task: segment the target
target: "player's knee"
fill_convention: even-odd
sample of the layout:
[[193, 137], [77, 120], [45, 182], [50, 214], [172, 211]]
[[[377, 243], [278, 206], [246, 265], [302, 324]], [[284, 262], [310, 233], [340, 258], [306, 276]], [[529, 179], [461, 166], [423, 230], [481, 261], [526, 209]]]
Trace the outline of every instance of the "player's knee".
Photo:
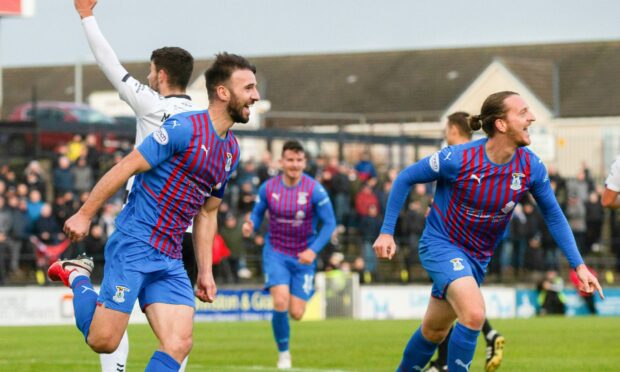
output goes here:
[[442, 342], [447, 336], [451, 327], [443, 328], [431, 327], [423, 325], [421, 331], [424, 338], [429, 341], [433, 343], [438, 344]]
[[192, 348], [193, 344], [193, 340], [191, 336], [186, 336], [182, 337], [176, 337], [172, 339], [164, 341], [162, 344], [162, 348], [165, 352], [174, 357], [183, 358], [188, 355]]
[[305, 309], [299, 309], [293, 308], [291, 309], [290, 309], [289, 313], [292, 319], [297, 320], [301, 320], [305, 312]]
[[87, 343], [94, 352], [99, 353], [104, 353], [108, 354], [114, 352], [118, 347], [120, 343], [121, 339], [119, 338], [102, 335], [96, 335], [90, 334], [87, 339]]
[[279, 296], [276, 298], [274, 298], [274, 309], [277, 311], [284, 311], [288, 310], [289, 306], [289, 297], [287, 296]]
[[459, 323], [460, 323], [468, 328], [477, 330], [481, 329], [484, 323], [486, 315], [485, 314], [484, 308], [474, 308], [476, 309], [471, 309], [465, 312], [461, 320], [461, 318], [458, 319]]

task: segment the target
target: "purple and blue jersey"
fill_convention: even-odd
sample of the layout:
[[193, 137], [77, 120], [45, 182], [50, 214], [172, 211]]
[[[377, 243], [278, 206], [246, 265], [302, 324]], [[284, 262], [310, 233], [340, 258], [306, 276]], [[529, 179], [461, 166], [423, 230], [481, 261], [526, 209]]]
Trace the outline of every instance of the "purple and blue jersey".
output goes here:
[[177, 114], [166, 121], [160, 128], [149, 135], [137, 149], [151, 166], [150, 170], [136, 176], [128, 201], [116, 220], [116, 228], [125, 234], [148, 244], [172, 258], [181, 258], [181, 245], [183, 234], [208, 197], [222, 198], [228, 179], [237, 166], [239, 158], [239, 146], [233, 134], [229, 129], [225, 138], [220, 138], [214, 130], [208, 110]]
[[395, 181], [389, 198], [385, 217], [381, 233], [393, 234], [397, 218], [412, 185], [422, 183], [437, 181], [435, 196], [420, 243], [431, 248], [442, 241], [461, 248], [472, 258], [486, 266], [495, 248], [502, 238], [515, 206], [529, 192], [533, 195], [554, 238], [565, 254], [570, 264], [574, 268], [583, 262], [576, 245], [572, 232], [552, 190], [546, 170], [542, 162], [530, 149], [523, 147], [517, 149], [512, 159], [504, 164], [494, 164], [487, 158], [484, 148], [488, 139], [486, 138], [459, 145], [447, 147], [430, 156], [423, 159], [402, 171]]
[[[333, 208], [328, 195], [320, 183], [304, 173], [299, 183], [295, 186], [290, 187], [283, 184], [282, 175], [277, 176], [266, 181], [260, 186], [255, 206], [250, 216], [256, 230], [260, 227], [265, 211], [269, 211], [269, 229], [266, 239], [270, 246], [276, 251], [287, 255], [296, 257], [299, 253], [309, 248], [317, 253], [321, 251], [330, 238], [336, 224]], [[316, 231], [319, 220], [323, 223], [319, 232]]]

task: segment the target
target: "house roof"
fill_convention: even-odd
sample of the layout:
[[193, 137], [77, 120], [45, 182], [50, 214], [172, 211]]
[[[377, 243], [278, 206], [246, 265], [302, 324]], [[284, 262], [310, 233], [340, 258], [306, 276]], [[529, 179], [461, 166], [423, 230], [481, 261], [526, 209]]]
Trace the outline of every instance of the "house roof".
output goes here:
[[[562, 117], [620, 116], [620, 41], [594, 42], [421, 50], [359, 53], [261, 57], [249, 58], [257, 67], [262, 98], [271, 100], [271, 111], [292, 111], [322, 113], [356, 113], [365, 115], [375, 122], [396, 121], [437, 120], [441, 114], [481, 73], [489, 64], [498, 59], [526, 85], [543, 102]], [[53, 100], [73, 100], [74, 66], [53, 66], [28, 68], [7, 68], [4, 73], [4, 118], [16, 105], [32, 99], [34, 87], [38, 99]], [[95, 65], [83, 65], [83, 95], [86, 99], [91, 92], [114, 89]], [[148, 63], [125, 63], [129, 72], [144, 82], [148, 70]], [[210, 60], [197, 60], [193, 81], [209, 66]], [[554, 91], [554, 73], [557, 77], [558, 91]]]

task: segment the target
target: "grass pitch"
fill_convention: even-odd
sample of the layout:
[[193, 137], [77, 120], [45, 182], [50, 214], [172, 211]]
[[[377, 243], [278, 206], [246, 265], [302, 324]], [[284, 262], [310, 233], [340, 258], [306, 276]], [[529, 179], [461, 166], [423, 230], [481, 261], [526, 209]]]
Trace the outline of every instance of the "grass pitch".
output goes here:
[[[604, 317], [547, 318], [494, 320], [490, 323], [506, 337], [505, 358], [499, 371], [620, 371], [620, 318]], [[292, 322], [291, 349], [295, 371], [394, 371], [407, 340], [418, 325], [420, 321], [374, 321], [330, 320], [318, 322]], [[221, 323], [196, 323], [194, 334], [194, 344], [187, 371], [275, 371], [276, 353], [269, 322], [227, 322]], [[84, 344], [80, 333], [72, 326], [52, 327], [0, 327], [0, 371], [100, 371], [98, 357]], [[130, 345], [128, 371], [142, 371], [158, 343], [147, 325], [133, 325], [129, 327]], [[471, 371], [483, 371], [485, 342], [480, 337]]]

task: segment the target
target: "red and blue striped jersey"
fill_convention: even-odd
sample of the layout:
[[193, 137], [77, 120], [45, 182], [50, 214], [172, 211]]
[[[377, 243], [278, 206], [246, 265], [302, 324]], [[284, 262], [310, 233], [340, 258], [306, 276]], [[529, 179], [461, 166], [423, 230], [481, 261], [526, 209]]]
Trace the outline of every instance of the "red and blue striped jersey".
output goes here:
[[[317, 253], [321, 251], [330, 238], [336, 226], [334, 211], [328, 195], [322, 185], [307, 174], [303, 174], [297, 185], [291, 187], [284, 185], [281, 174], [264, 182], [259, 189], [255, 205], [250, 217], [256, 230], [260, 227], [265, 211], [269, 211], [269, 227], [266, 239], [269, 244], [275, 251], [292, 256], [296, 256], [308, 247]], [[319, 220], [323, 223], [319, 232], [317, 234], [317, 227]]]
[[122, 232], [147, 243], [163, 253], [174, 258], [181, 258], [182, 235], [208, 197], [222, 198], [228, 179], [237, 166], [239, 157], [239, 146], [233, 134], [229, 129], [225, 138], [220, 138], [214, 130], [207, 110], [182, 113], [171, 117], [158, 129], [150, 134], [137, 149], [151, 166], [150, 170], [136, 176], [128, 201], [116, 220], [116, 227]]
[[489, 160], [484, 149], [487, 138], [460, 145], [447, 147], [409, 167], [399, 174], [391, 191], [382, 230], [383, 233], [393, 234], [396, 220], [412, 184], [437, 181], [436, 191], [421, 242], [431, 247], [439, 241], [445, 241], [460, 247], [472, 257], [487, 264], [495, 248], [502, 238], [515, 206], [529, 192], [533, 195], [557, 243], [563, 250], [573, 267], [583, 262], [577, 249], [573, 235], [551, 188], [546, 170], [541, 160], [529, 149], [525, 147], [518, 148], [510, 161], [504, 164], [495, 164]]

